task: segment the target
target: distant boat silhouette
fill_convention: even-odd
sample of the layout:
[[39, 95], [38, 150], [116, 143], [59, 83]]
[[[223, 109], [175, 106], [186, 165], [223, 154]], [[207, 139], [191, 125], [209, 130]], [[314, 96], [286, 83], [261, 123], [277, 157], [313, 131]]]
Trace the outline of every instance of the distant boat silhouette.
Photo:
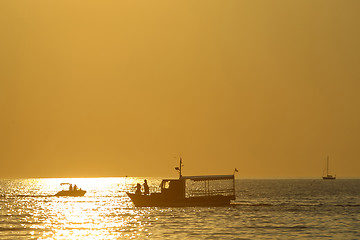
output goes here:
[[85, 196], [83, 195], [87, 192], [86, 191], [81, 189], [81, 188], [79, 189], [78, 190], [76, 185], [72, 186], [72, 184], [68, 183], [62, 183], [59, 185], [69, 185], [69, 190], [64, 190], [60, 191], [54, 195], [57, 196], [74, 196], [72, 197], [81, 196]]
[[323, 176], [323, 179], [326, 180], [334, 180], [336, 179], [336, 175], [330, 175], [329, 172], [329, 157], [327, 157], [326, 172], [326, 176]]
[[[136, 207], [179, 207], [202, 206], [223, 206], [230, 205], [230, 201], [235, 199], [235, 179], [234, 175], [221, 175], [199, 176], [182, 176], [181, 167], [182, 169], [182, 160], [180, 157], [180, 166], [175, 168], [179, 173], [179, 179], [163, 179], [160, 186], [162, 192], [158, 192], [149, 194], [142, 194], [138, 186], [138, 190], [134, 193], [125, 192], [132, 201]], [[191, 189], [188, 185], [189, 181], [196, 184], [201, 182], [202, 189]], [[219, 181], [226, 181], [230, 184], [226, 186], [219, 185]]]

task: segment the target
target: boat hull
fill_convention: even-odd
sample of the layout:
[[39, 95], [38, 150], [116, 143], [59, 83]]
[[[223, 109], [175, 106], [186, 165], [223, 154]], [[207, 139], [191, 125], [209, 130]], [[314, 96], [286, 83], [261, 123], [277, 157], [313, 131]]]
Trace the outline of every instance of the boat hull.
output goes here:
[[206, 206], [230, 206], [230, 201], [236, 198], [233, 196], [225, 196], [221, 195], [213, 196], [195, 197], [185, 198], [172, 198], [160, 193], [153, 193], [150, 195], [144, 195], [129, 193], [127, 191], [127, 194], [132, 201], [136, 207], [183, 207]]
[[334, 180], [337, 178], [333, 176], [324, 176], [323, 179], [326, 180]]
[[73, 196], [71, 197], [85, 196], [83, 195], [87, 192], [84, 190], [63, 190], [55, 194], [55, 196]]

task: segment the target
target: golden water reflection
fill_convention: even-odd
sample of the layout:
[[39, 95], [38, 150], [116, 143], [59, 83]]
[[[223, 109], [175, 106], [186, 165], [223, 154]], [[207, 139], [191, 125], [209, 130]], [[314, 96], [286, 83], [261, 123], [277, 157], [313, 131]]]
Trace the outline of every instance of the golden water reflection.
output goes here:
[[[237, 198], [235, 206], [210, 208], [204, 207], [174, 208], [135, 208], [126, 195], [126, 191], [134, 191], [135, 184], [143, 182], [143, 178], [100, 178], [94, 179], [0, 179], [0, 239], [106, 239], [204, 239], [236, 239], [240, 237], [244, 239], [277, 239], [287, 237], [293, 239], [326, 239], [331, 228], [334, 239], [359, 239], [360, 206], [359, 189], [359, 180], [339, 180], [330, 182], [321, 180], [237, 180]], [[61, 189], [60, 182], [71, 182], [88, 191], [84, 197], [53, 197], [55, 193]], [[153, 178], [147, 178], [151, 191], [155, 191], [159, 186], [161, 179]], [[330, 219], [337, 219], [337, 225]]]
[[[19, 229], [29, 229], [28, 233], [31, 237], [41, 239], [117, 239], [121, 237], [127, 238], [142, 237], [150, 236], [148, 229], [149, 223], [146, 219], [146, 210], [134, 208], [130, 200], [126, 195], [126, 191], [132, 191], [136, 183], [142, 183], [144, 179], [140, 178], [75, 178], [73, 179], [30, 179], [13, 181], [7, 186], [6, 197], [6, 212], [2, 212], [4, 216], [8, 215], [9, 228]], [[63, 190], [59, 183], [66, 182], [75, 184], [79, 187], [87, 191], [84, 197], [54, 197], [53, 195], [58, 191]], [[159, 180], [153, 178], [154, 189], [156, 188]], [[13, 221], [17, 221], [23, 225], [13, 224]]]

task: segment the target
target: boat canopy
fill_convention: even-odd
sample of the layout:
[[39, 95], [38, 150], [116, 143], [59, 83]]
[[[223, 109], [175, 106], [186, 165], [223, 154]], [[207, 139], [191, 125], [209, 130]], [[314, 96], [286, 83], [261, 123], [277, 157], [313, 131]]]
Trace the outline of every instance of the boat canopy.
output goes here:
[[217, 180], [232, 180], [234, 179], [234, 175], [206, 175], [204, 176], [183, 176], [180, 178], [184, 179], [188, 179], [194, 181], [200, 181]]

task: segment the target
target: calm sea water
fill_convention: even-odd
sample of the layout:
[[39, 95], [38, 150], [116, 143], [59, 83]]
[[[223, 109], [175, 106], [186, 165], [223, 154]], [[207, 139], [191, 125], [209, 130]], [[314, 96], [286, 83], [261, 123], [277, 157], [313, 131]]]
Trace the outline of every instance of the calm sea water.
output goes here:
[[[360, 179], [354, 180], [345, 180], [325, 181], [320, 179], [310, 180], [236, 180], [237, 198], [234, 206], [226, 207], [157, 208], [135, 208], [126, 195], [124, 191], [133, 190], [137, 182], [142, 183], [144, 178], [90, 178], [86, 179], [24, 179], [0, 180], [0, 239], [142, 239], [146, 238], [153, 239], [360, 239]], [[52, 195], [61, 189], [60, 182], [71, 182], [88, 191], [84, 197], [53, 197]], [[150, 190], [156, 190], [162, 180], [158, 178], [148, 178]]]

